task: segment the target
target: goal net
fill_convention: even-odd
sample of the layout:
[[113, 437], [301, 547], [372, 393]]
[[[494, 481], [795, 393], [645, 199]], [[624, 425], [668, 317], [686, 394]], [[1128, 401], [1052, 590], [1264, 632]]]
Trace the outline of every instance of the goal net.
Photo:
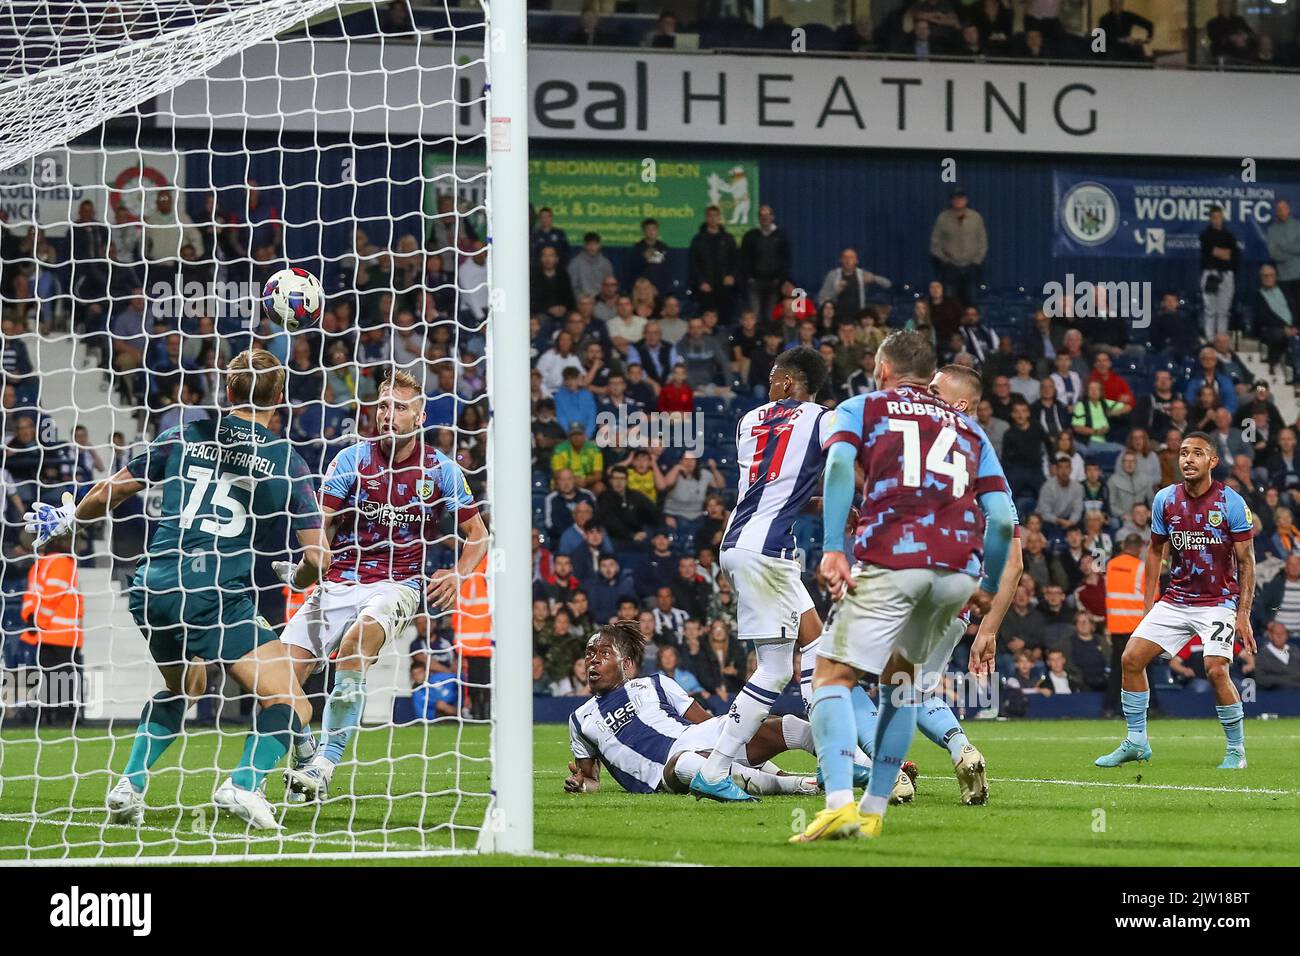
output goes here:
[[[66, 491], [80, 499], [169, 428], [218, 419], [228, 411], [222, 368], [250, 346], [269, 349], [288, 369], [285, 401], [267, 426], [306, 461], [316, 487], [339, 452], [376, 434], [378, 383], [393, 366], [413, 373], [426, 396], [426, 442], [457, 463], [490, 527], [488, 98], [485, 7], [413, 0], [353, 3], [315, 0], [74, 0], [64, 3], [13, 1], [0, 14], [0, 206], [3, 409], [3, 705], [0, 709], [0, 862], [446, 853], [473, 850], [492, 811], [490, 610], [484, 591], [485, 566], [459, 580], [457, 603], [444, 612], [425, 599], [367, 670], [361, 723], [321, 802], [288, 803], [282, 776], [293, 750], [260, 784], [284, 830], [255, 829], [214, 807], [213, 793], [239, 763], [259, 707], [221, 662], [190, 659], [191, 689], [179, 733], [148, 771], [143, 824], [109, 822], [104, 799], [123, 777], [145, 706], [165, 685], [129, 605], [133, 574], [166, 508], [161, 482], [37, 556], [21, 517], [36, 501], [57, 505]], [[290, 334], [258, 305], [267, 276], [290, 265], [319, 276], [327, 298], [317, 327]], [[278, 580], [271, 562], [299, 558], [284, 519], [283, 546], [254, 549], [252, 598], [258, 615], [277, 632], [305, 600]], [[465, 543], [454, 502], [424, 527], [424, 575], [457, 566]], [[306, 682], [316, 734], [337, 672], [332, 664]]]

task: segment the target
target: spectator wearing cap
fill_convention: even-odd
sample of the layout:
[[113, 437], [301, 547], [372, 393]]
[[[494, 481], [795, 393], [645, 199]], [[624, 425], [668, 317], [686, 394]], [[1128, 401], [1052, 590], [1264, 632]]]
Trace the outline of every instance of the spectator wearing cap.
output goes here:
[[592, 442], [587, 441], [585, 425], [579, 421], [573, 421], [569, 427], [567, 440], [559, 445], [552, 456], [552, 473], [558, 476], [562, 470], [570, 470], [583, 488], [592, 488], [600, 482], [604, 466], [602, 451]]
[[597, 406], [595, 398], [590, 390], [582, 386], [582, 375], [579, 370], [567, 366], [563, 372], [563, 387], [554, 394], [557, 419], [566, 423], [571, 435], [574, 425], [580, 426], [587, 438], [595, 437]]
[[965, 191], [956, 190], [951, 194], [949, 208], [942, 211], [936, 219], [930, 237], [930, 252], [939, 277], [948, 293], [954, 296], [967, 306], [972, 302], [979, 284], [982, 270], [988, 251], [988, 240], [984, 222], [979, 212], [970, 207]]
[[594, 231], [584, 234], [583, 247], [569, 263], [568, 268], [573, 293], [577, 296], [589, 295], [593, 297], [600, 293], [604, 279], [614, 276], [613, 265], [603, 253], [600, 235]]
[[1057, 535], [1078, 524], [1083, 514], [1083, 497], [1081, 483], [1071, 480], [1072, 459], [1067, 454], [1057, 454], [1054, 460], [1051, 476], [1041, 485], [1035, 510], [1042, 518], [1046, 528], [1056, 528]]

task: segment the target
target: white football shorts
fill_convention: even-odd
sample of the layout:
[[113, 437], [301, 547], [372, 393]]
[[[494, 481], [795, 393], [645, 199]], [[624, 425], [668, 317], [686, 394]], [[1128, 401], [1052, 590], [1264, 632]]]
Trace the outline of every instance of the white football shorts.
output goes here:
[[731, 580], [737, 596], [738, 639], [744, 641], [794, 641], [798, 638], [800, 617], [814, 605], [801, 577], [801, 566], [793, 559], [775, 557], [740, 548], [728, 548], [721, 551], [720, 564]]
[[819, 656], [847, 664], [859, 670], [880, 675], [895, 649], [913, 665], [925, 665], [937, 653], [945, 645], [954, 621], [978, 584], [975, 578], [961, 572], [931, 569], [892, 570], [873, 565], [860, 565], [853, 570], [854, 589], [835, 605], [826, 623], [818, 652]]
[[1200, 636], [1206, 657], [1221, 657], [1230, 661], [1234, 659], [1233, 648], [1237, 615], [1235, 609], [1224, 605], [1198, 606], [1181, 606], [1158, 600], [1133, 631], [1133, 635], [1157, 644], [1171, 656], [1175, 656], [1196, 636]]
[[306, 648], [317, 661], [314, 674], [324, 669], [326, 660], [337, 650], [343, 636], [354, 621], [363, 616], [375, 621], [383, 628], [385, 645], [403, 631], [420, 607], [421, 592], [408, 583], [383, 581], [355, 584], [328, 582], [319, 584], [283, 630], [280, 638], [283, 644]]

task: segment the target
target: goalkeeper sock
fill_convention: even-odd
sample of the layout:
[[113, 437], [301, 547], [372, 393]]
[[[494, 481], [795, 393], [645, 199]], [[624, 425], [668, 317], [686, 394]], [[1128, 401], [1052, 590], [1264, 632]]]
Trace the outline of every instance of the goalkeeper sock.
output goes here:
[[144, 793], [148, 778], [148, 771], [179, 734], [188, 702], [183, 696], [175, 695], [164, 689], [145, 704], [124, 773], [137, 793]]
[[243, 755], [232, 776], [232, 781], [237, 788], [250, 791], [257, 790], [268, 772], [276, 767], [289, 750], [295, 735], [301, 731], [303, 725], [292, 707], [286, 704], [279, 704], [260, 709], [254, 718], [253, 728], [246, 739]]
[[873, 768], [867, 790], [860, 803], [860, 811], [865, 814], [884, 815], [893, 786], [915, 733], [917, 713], [913, 687], [909, 682], [888, 689], [882, 683], [880, 708], [875, 728], [875, 746], [873, 757], [877, 766]]
[[852, 801], [852, 758], [854, 750], [854, 710], [849, 698], [849, 689], [841, 685], [828, 684], [815, 689], [813, 699], [814, 703], [811, 720], [818, 758], [825, 784], [827, 809], [836, 810]]
[[1244, 711], [1242, 702], [1239, 701], [1229, 705], [1216, 705], [1216, 711], [1225, 733], [1228, 749], [1244, 752]]
[[1121, 690], [1121, 708], [1126, 720], [1127, 728], [1127, 739], [1132, 743], [1139, 746], [1145, 746], [1148, 742], [1147, 725], [1147, 713], [1150, 691], [1133, 691]]
[[961, 750], [970, 743], [952, 710], [945, 701], [937, 697], [931, 697], [918, 708], [917, 727], [928, 739], [937, 745], [947, 749], [955, 765], [960, 759]]
[[323, 744], [316, 762], [323, 760], [333, 767], [342, 762], [344, 754], [360, 721], [365, 698], [365, 677], [358, 671], [344, 671], [337, 674], [334, 686], [326, 705], [322, 726]]
[[874, 758], [875, 736], [875, 730], [878, 714], [876, 704], [860, 684], [852, 688], [851, 697], [857, 729], [857, 737], [859, 746], [869, 758]]

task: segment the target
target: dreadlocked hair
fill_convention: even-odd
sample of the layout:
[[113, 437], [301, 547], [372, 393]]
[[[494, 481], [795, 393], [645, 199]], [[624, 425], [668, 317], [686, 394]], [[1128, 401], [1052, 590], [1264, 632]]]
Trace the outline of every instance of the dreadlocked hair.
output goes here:
[[646, 638], [642, 635], [637, 621], [622, 620], [599, 627], [598, 636], [609, 639], [620, 657], [630, 659], [639, 664], [642, 658], [646, 644]]

